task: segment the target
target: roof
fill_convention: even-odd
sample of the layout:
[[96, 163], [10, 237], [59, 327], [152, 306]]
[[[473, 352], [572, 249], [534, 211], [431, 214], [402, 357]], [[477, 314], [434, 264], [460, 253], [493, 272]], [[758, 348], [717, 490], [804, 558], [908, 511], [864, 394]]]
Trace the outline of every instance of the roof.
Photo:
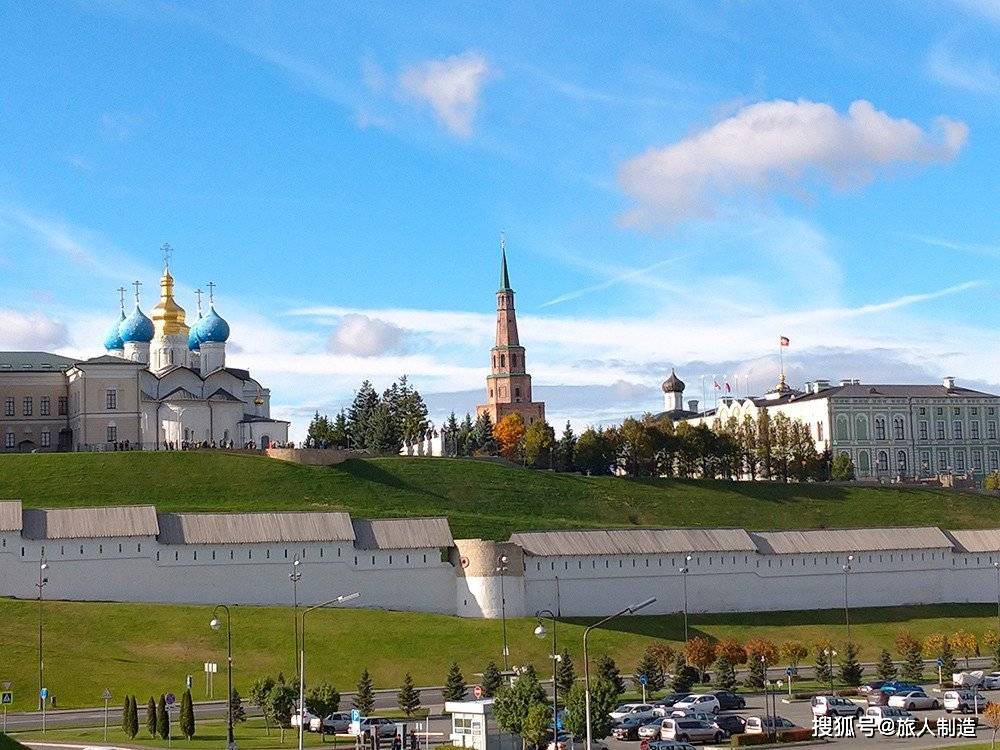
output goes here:
[[933, 549], [952, 548], [952, 540], [938, 527], [895, 527], [889, 528], [837, 529], [761, 532], [750, 532], [761, 554], [799, 554], [832, 553], [910, 549]]
[[500, 284], [499, 291], [507, 291], [511, 290], [505, 252], [505, 249], [502, 245], [501, 250], [501, 263]]
[[244, 381], [252, 380], [248, 370], [229, 367], [221, 368], [226, 372]]
[[942, 384], [852, 384], [825, 388], [816, 393], [793, 392], [775, 399], [755, 398], [753, 403], [762, 406], [791, 403], [828, 398], [871, 398], [876, 397], [913, 398], [985, 397], [998, 398], [996, 394], [960, 387], [947, 388]]
[[118, 506], [110, 507], [47, 509], [23, 509], [23, 536], [28, 539], [40, 540], [53, 539], [70, 539], [156, 536], [159, 530], [155, 508], [151, 506]]
[[755, 552], [757, 548], [747, 532], [742, 529], [613, 529], [605, 530], [557, 531], [514, 533], [509, 540], [522, 547], [526, 554], [540, 556], [564, 556], [680, 553], [718, 551], [733, 552]]
[[244, 544], [278, 542], [319, 542], [352, 541], [355, 537], [349, 514], [341, 512], [278, 512], [274, 513], [242, 513], [238, 514], [204, 513], [160, 514], [159, 519], [160, 532], [158, 541], [163, 544]]
[[256, 415], [247, 414], [245, 413], [239, 423], [278, 423], [291, 424], [286, 420], [282, 420]]
[[44, 352], [32, 351], [21, 352], [17, 351], [0, 351], [0, 372], [7, 371], [65, 371], [75, 364], [76, 360], [59, 355]]
[[143, 363], [134, 361], [111, 355], [102, 355], [84, 360], [77, 360], [74, 365], [127, 365], [137, 367], [146, 367]]
[[454, 540], [447, 519], [443, 517], [433, 518], [361, 519], [354, 519], [353, 524], [356, 541], [355, 545], [358, 549], [379, 550], [421, 549], [454, 546]]
[[9, 531], [21, 531], [22, 527], [22, 506], [20, 501], [0, 501], [0, 532]]
[[984, 552], [1000, 552], [1000, 529], [982, 529], [980, 530], [965, 530], [944, 532], [953, 540], [956, 551], [973, 553]]
[[225, 389], [220, 387], [215, 390], [208, 398], [211, 400], [219, 400], [235, 402], [241, 402], [241, 400], [233, 395]]

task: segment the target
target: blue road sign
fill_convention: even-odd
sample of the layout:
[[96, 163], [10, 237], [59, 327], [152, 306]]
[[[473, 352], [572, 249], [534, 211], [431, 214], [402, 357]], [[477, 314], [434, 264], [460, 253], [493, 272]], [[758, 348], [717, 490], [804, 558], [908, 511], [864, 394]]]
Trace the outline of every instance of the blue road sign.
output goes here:
[[557, 716], [556, 727], [557, 730], [560, 731], [563, 729], [563, 721], [561, 716]]
[[176, 700], [174, 693], [168, 693], [165, 697], [165, 702], [168, 706], [174, 704]]
[[357, 709], [352, 709], [351, 714], [351, 721], [356, 722], [360, 721], [361, 717], [361, 712]]
[[942, 667], [944, 663], [943, 659], [939, 657], [936, 661], [938, 667]]
[[10, 691], [4, 691], [0, 693], [0, 704], [5, 705], [12, 705], [13, 701], [13, 693]]
[[42, 700], [47, 699], [48, 695], [48, 689], [44, 687], [42, 688], [41, 688], [39, 693], [41, 698], [44, 699]]
[[785, 673], [788, 676], [793, 676], [795, 672], [796, 671], [790, 666], [786, 668]]
[[646, 685], [648, 684], [648, 680], [647, 675], [643, 674], [639, 676], [639, 681], [641, 685]]

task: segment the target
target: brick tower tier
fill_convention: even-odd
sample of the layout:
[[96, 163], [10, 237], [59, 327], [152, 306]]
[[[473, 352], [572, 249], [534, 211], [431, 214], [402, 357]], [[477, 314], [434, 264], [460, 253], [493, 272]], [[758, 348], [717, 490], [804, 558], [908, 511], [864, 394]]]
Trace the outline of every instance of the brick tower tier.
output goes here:
[[497, 321], [495, 345], [491, 350], [491, 373], [487, 378], [487, 403], [477, 406], [477, 416], [488, 413], [494, 425], [505, 416], [512, 413], [521, 413], [526, 426], [545, 419], [545, 409], [544, 402], [532, 402], [531, 377], [526, 371], [525, 350], [519, 341], [514, 303], [514, 291], [510, 286], [504, 245], [502, 241], [501, 246], [501, 270], [500, 287], [497, 292]]

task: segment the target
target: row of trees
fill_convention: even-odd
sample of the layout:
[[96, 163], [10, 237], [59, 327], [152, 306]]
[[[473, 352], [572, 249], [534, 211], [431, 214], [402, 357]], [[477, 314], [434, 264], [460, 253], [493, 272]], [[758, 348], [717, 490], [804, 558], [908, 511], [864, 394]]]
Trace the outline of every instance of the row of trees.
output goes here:
[[370, 381], [364, 380], [356, 392], [351, 406], [331, 419], [316, 412], [309, 426], [306, 443], [307, 447], [364, 449], [376, 453], [398, 453], [405, 443], [411, 443], [423, 437], [429, 428], [427, 407], [419, 392], [412, 387], [404, 374], [379, 396]]
[[[170, 717], [165, 695], [161, 694], [158, 701], [150, 697], [146, 707], [146, 730], [151, 738], [158, 737], [165, 740], [171, 735]], [[189, 740], [195, 736], [195, 714], [190, 690], [186, 690], [182, 697], [178, 721], [178, 727], [182, 735]], [[134, 739], [139, 733], [139, 719], [136, 697], [126, 696], [123, 706], [121, 727], [127, 738]]]

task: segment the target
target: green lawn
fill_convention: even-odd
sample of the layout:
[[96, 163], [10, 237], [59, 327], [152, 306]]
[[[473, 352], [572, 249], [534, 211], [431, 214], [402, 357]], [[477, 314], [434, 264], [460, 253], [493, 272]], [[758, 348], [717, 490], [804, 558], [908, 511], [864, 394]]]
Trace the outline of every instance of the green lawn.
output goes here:
[[[224, 695], [225, 636], [208, 628], [212, 607], [163, 605], [67, 602], [46, 602], [46, 685], [62, 707], [101, 705], [100, 696], [106, 687], [114, 692], [113, 706], [120, 703], [126, 693], [138, 695], [140, 703], [165, 692], [181, 693], [186, 673], [195, 676], [194, 699], [204, 699], [203, 661], [219, 662], [215, 698]], [[307, 673], [310, 682], [327, 679], [343, 691], [352, 690], [361, 671], [368, 667], [378, 688], [396, 688], [407, 671], [420, 686], [442, 685], [450, 662], [458, 661], [470, 685], [490, 659], [501, 660], [501, 622], [412, 613], [359, 610], [331, 610], [313, 612], [308, 634]], [[945, 605], [852, 610], [852, 631], [863, 660], [874, 661], [881, 647], [890, 647], [897, 632], [906, 628], [919, 637], [965, 628], [980, 635], [995, 625], [996, 609], [989, 606]], [[290, 608], [240, 607], [234, 610], [234, 676], [237, 689], [246, 696], [248, 682], [265, 673], [294, 673], [292, 620]], [[796, 639], [811, 645], [824, 638], [842, 643], [845, 636], [841, 610], [731, 615], [693, 615], [690, 620], [692, 635], [732, 636], [742, 641], [759, 635], [778, 641]], [[35, 601], [0, 600], [0, 680], [12, 680], [17, 711], [33, 707], [37, 686], [37, 626]], [[626, 617], [591, 635], [591, 656], [611, 653], [626, 674], [633, 670], [645, 646], [660, 637], [678, 646], [684, 635], [681, 616]], [[524, 618], [507, 621], [512, 664], [532, 663], [543, 676], [549, 672], [548, 643], [533, 636], [534, 619]], [[567, 648], [582, 674], [581, 637], [588, 620], [574, 619], [558, 623], [559, 646]]]
[[307, 467], [256, 456], [173, 452], [7, 455], [0, 456], [0, 497], [22, 499], [28, 507], [59, 507], [77, 505], [153, 503], [162, 511], [337, 509], [370, 517], [447, 515], [456, 536], [504, 539], [517, 530], [622, 526], [735, 526], [762, 529], [936, 524], [950, 529], [1000, 527], [1000, 506], [980, 495], [950, 491], [810, 484], [748, 483], [690, 480], [641, 480], [561, 474], [508, 467], [485, 461], [407, 458], [356, 459], [334, 467]]

